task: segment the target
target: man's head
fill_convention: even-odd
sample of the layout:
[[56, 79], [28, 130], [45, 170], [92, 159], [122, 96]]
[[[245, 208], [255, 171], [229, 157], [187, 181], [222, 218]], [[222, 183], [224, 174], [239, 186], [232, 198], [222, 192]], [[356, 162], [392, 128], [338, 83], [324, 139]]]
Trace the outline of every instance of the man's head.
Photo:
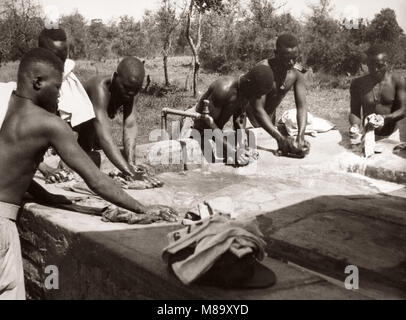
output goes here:
[[67, 58], [68, 54], [68, 48], [67, 35], [63, 29], [44, 29], [40, 34], [38, 42], [38, 47], [47, 49], [51, 51], [60, 58], [64, 63]]
[[287, 34], [283, 34], [277, 38], [276, 45], [275, 56], [281, 65], [287, 69], [291, 69], [294, 66], [299, 55], [298, 42], [297, 38], [290, 34], [285, 33]]
[[371, 75], [379, 79], [379, 78], [383, 78], [388, 69], [388, 60], [387, 49], [385, 46], [378, 44], [374, 44], [368, 49], [367, 54], [367, 61], [368, 69]]
[[119, 96], [120, 100], [126, 102], [132, 101], [134, 97], [141, 89], [144, 81], [145, 73], [144, 64], [138, 59], [134, 57], [126, 57], [120, 62], [114, 75], [113, 84], [116, 92]]
[[51, 112], [56, 112], [60, 87], [61, 87], [63, 70], [64, 67], [62, 61], [50, 51], [42, 48], [36, 48], [25, 54], [21, 60], [18, 70], [18, 78], [17, 89], [19, 92], [23, 92], [35, 101], [36, 104]]
[[240, 86], [241, 92], [245, 97], [250, 98], [258, 98], [269, 93], [273, 89], [274, 83], [274, 78], [272, 69], [268, 66], [264, 65], [258, 65], [253, 68], [247, 73], [242, 76], [240, 82]]

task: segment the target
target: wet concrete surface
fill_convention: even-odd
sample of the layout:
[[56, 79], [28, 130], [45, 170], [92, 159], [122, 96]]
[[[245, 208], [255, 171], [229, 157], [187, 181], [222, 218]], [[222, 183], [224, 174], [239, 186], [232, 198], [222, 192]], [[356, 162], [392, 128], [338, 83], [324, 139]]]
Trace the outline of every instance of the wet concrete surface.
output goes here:
[[[285, 261], [289, 261], [339, 280], [343, 280], [345, 266], [352, 264], [359, 267], [361, 279], [370, 285], [375, 283], [406, 292], [406, 277], [404, 265], [406, 258], [406, 192], [404, 184], [390, 182], [369, 178], [359, 174], [340, 171], [339, 159], [349, 159], [353, 161], [361, 161], [359, 156], [350, 150], [337, 130], [313, 139], [311, 154], [305, 160], [275, 157], [276, 144], [260, 131], [257, 133], [260, 157], [257, 162], [245, 168], [235, 168], [218, 164], [204, 165], [199, 169], [187, 171], [161, 173], [157, 176], [166, 184], [162, 188], [147, 190], [129, 190], [129, 194], [146, 204], [162, 204], [172, 206], [184, 214], [201, 202], [220, 197], [229, 197], [234, 206], [233, 210], [240, 218], [256, 216], [268, 244], [267, 251], [270, 256]], [[153, 237], [164, 237], [163, 225], [147, 226], [130, 226], [123, 224], [106, 224], [98, 218], [61, 211], [51, 213], [41, 208], [42, 212], [57, 225], [69, 225], [70, 230], [87, 235], [103, 246], [109, 244], [114, 250], [123, 251], [122, 245], [128, 246], [129, 254], [132, 240], [142, 241], [142, 234], [149, 233]], [[144, 256], [153, 257], [154, 263], [162, 263], [158, 254], [162, 248], [145, 240]], [[394, 169], [402, 171], [405, 163], [391, 154], [389, 150], [380, 157], [393, 160]], [[294, 291], [302, 285], [290, 286], [288, 296], [306, 298], [305, 291]], [[373, 298], [385, 298], [385, 291], [378, 291]], [[270, 298], [282, 297], [281, 292], [263, 296]], [[140, 266], [145, 264], [134, 256], [126, 259], [135, 259]], [[405, 298], [402, 292], [394, 297]], [[58, 191], [53, 186], [50, 191]], [[321, 298], [316, 294], [312, 298]]]

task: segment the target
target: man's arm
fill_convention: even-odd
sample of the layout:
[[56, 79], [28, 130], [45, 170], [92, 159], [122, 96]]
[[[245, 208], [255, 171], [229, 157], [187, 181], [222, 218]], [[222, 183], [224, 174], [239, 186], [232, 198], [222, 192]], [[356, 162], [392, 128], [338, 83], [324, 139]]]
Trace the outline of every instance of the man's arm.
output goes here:
[[138, 131], [137, 123], [136, 118], [136, 110], [135, 106], [138, 100], [138, 95], [134, 99], [133, 104], [126, 106], [125, 104], [123, 111], [123, 131], [124, 151], [126, 158], [127, 162], [132, 165], [135, 165], [135, 157], [136, 139]]
[[50, 143], [56, 150], [62, 159], [66, 164], [80, 175], [89, 187], [92, 190], [106, 200], [126, 209], [140, 213], [146, 212], [147, 208], [124, 192], [113, 180], [99, 170], [78, 144], [69, 126], [60, 119], [55, 118], [53, 121], [49, 121], [44, 129], [46, 131], [44, 135], [48, 137]]
[[127, 175], [132, 176], [136, 174], [133, 169], [124, 158], [119, 149], [115, 144], [113, 140], [112, 132], [110, 122], [107, 113], [105, 109], [99, 106], [95, 106], [95, 111], [96, 117], [93, 121], [95, 132], [99, 140], [101, 147], [105, 153], [107, 157], [121, 172]]
[[297, 79], [294, 85], [294, 94], [297, 111], [297, 115], [298, 131], [297, 141], [300, 147], [304, 142], [304, 137], [306, 129], [307, 123], [307, 119], [308, 113], [307, 115], [306, 96], [306, 86], [304, 77], [301, 73], [297, 72]]
[[244, 108], [239, 108], [239, 109], [233, 116], [233, 125], [235, 132], [236, 130], [237, 138], [237, 142], [240, 148], [247, 148], [248, 146], [247, 136], [245, 131], [246, 127], [246, 120], [247, 116], [245, 111]]
[[224, 135], [222, 130], [216, 124], [211, 116], [210, 116], [206, 118], [202, 118], [203, 122], [204, 121], [208, 128], [212, 130], [212, 134], [215, 139], [215, 141], [221, 141], [223, 146], [223, 151], [225, 154], [223, 155], [229, 157], [227, 156], [235, 155], [236, 151], [236, 148], [229, 143], [227, 138]]
[[276, 126], [274, 126], [270, 117], [266, 111], [265, 112], [266, 95], [265, 95], [260, 98], [252, 102], [253, 104], [253, 110], [254, 116], [259, 125], [265, 130], [274, 138], [276, 139], [279, 145], [285, 140], [285, 139], [281, 133], [277, 130]]
[[351, 83], [350, 92], [351, 101], [350, 104], [350, 113], [349, 120], [351, 127], [356, 126], [360, 128], [362, 127], [361, 114], [361, 106], [362, 108], [360, 96], [356, 80], [355, 80]]
[[398, 81], [396, 82], [396, 86], [395, 105], [401, 106], [400, 107], [400, 108], [392, 113], [387, 115], [384, 115], [385, 123], [392, 122], [396, 122], [406, 117], [406, 79], [403, 77], [399, 77]]
[[196, 108], [196, 112], [201, 113], [202, 113], [204, 104], [204, 100], [209, 100], [210, 96], [212, 95], [213, 89], [213, 84], [211, 84], [207, 90], [200, 98]]

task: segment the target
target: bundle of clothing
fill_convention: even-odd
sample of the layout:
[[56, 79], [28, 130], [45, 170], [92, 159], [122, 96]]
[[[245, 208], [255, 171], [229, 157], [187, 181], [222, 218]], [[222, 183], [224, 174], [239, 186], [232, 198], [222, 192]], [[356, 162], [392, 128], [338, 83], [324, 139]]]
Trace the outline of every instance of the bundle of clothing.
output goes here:
[[[54, 204], [41, 203], [41, 204], [62, 209], [85, 214], [102, 217], [102, 221], [106, 222], [134, 224], [145, 225], [160, 222], [176, 223], [179, 219], [179, 218], [173, 210], [162, 211], [156, 210], [156, 212], [145, 213], [143, 214], [133, 212], [111, 204], [102, 199], [92, 195], [87, 197], [79, 197], [75, 200], [71, 197], [73, 203], [62, 203]], [[88, 188], [81, 189], [79, 186], [75, 188], [64, 187], [65, 190], [73, 192], [80, 192], [84, 194], [92, 194], [87, 192]]]
[[158, 222], [167, 222], [174, 223], [178, 221], [178, 217], [174, 214], [166, 212], [161, 212], [145, 214], [140, 214], [115, 206], [109, 206], [103, 210], [102, 215], [102, 221], [107, 222], [118, 222], [130, 224], [150, 224]]
[[[316, 136], [320, 133], [324, 133], [334, 129], [335, 125], [328, 121], [324, 119], [315, 116], [308, 112], [307, 117], [307, 124], [305, 134], [307, 135]], [[283, 126], [287, 133], [289, 137], [298, 136], [297, 109], [291, 109], [284, 112], [281, 117], [278, 123]]]
[[115, 180], [116, 182], [120, 184], [123, 189], [136, 190], [140, 190], [156, 188], [162, 187], [164, 184], [163, 182], [154, 177], [152, 173], [148, 171], [145, 167], [141, 166], [134, 166], [134, 170], [135, 169], [139, 179], [135, 179], [125, 175], [118, 171], [113, 171], [109, 173], [109, 176]]
[[263, 236], [254, 220], [248, 220], [236, 221], [226, 215], [216, 214], [206, 219], [190, 225], [186, 228], [172, 232], [168, 234], [169, 244], [163, 251], [162, 258], [168, 265], [170, 269], [184, 285], [199, 284], [233, 289], [242, 288], [265, 288], [274, 285], [276, 281], [274, 272], [259, 262], [265, 257]]

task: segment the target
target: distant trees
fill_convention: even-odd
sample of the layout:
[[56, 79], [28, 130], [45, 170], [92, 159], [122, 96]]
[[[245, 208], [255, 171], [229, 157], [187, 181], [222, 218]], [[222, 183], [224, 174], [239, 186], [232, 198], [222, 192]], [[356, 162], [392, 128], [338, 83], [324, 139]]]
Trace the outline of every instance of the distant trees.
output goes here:
[[170, 85], [168, 71], [168, 57], [172, 50], [172, 45], [174, 33], [176, 29], [181, 21], [181, 17], [178, 17], [176, 7], [174, 1], [170, 0], [161, 0], [161, 6], [156, 15], [158, 32], [159, 32], [162, 48], [163, 64], [165, 81], [165, 85], [168, 86]]
[[[365, 59], [364, 53], [370, 44], [377, 42], [384, 43], [389, 49], [390, 59], [395, 66], [406, 65], [406, 35], [399, 25], [394, 10], [387, 8], [383, 9], [370, 21], [359, 19], [358, 28], [350, 28], [356, 24], [349, 24], [334, 17], [330, 0], [322, 0], [310, 6], [312, 13], [301, 22], [289, 13], [282, 11], [284, 7], [273, 0], [247, 0], [245, 7], [239, 0], [161, 0], [161, 5], [157, 11], [146, 11], [140, 22], [126, 15], [107, 23], [100, 20], [87, 21], [78, 11], [61, 17], [60, 24], [67, 32], [70, 44], [69, 54], [72, 59], [88, 59], [99, 60], [130, 55], [149, 58], [162, 56], [165, 84], [169, 86], [168, 59], [171, 55], [192, 55], [193, 59], [189, 77], [193, 93], [197, 95], [198, 77], [200, 68], [221, 73], [227, 73], [236, 70], [247, 69], [259, 61], [273, 56], [276, 38], [282, 33], [291, 32], [299, 38], [302, 62], [314, 70], [336, 75], [357, 73]], [[44, 25], [44, 18], [41, 7], [33, 0], [0, 0], [0, 62], [19, 59], [26, 51], [37, 45], [37, 38]]]
[[404, 53], [406, 49], [400, 38], [405, 35], [397, 22], [395, 12], [391, 9], [382, 9], [369, 24], [363, 20], [359, 20], [358, 28], [352, 28], [348, 29], [346, 24], [340, 22], [332, 18], [330, 14], [330, 4], [329, 0], [321, 0], [319, 4], [312, 7], [313, 11], [305, 26], [304, 37], [304, 42], [306, 61], [307, 65], [311, 66], [315, 72], [322, 71], [333, 74], [354, 74], [358, 72], [362, 64], [365, 60], [365, 51], [370, 44], [377, 42], [384, 43], [388, 48], [390, 59], [394, 65], [399, 65], [406, 62]]
[[86, 29], [87, 27], [85, 18], [77, 11], [71, 14], [67, 15], [61, 17], [60, 21], [60, 25], [67, 33], [69, 44], [69, 55], [72, 59], [76, 59], [86, 57], [87, 51], [88, 50], [87, 45]]
[[396, 14], [391, 8], [381, 9], [380, 13], [376, 14], [374, 19], [373, 19], [368, 27], [366, 35], [367, 40], [371, 43], [378, 42], [384, 43], [389, 49], [390, 58], [393, 64], [400, 64], [405, 62], [405, 54], [406, 48], [404, 40], [405, 35], [402, 30], [397, 21]]
[[[198, 77], [201, 63], [200, 62], [200, 51], [202, 39], [202, 20], [203, 14], [211, 11], [212, 12], [220, 13], [224, 10], [224, 6], [222, 0], [190, 0], [188, 7], [187, 14], [186, 37], [192, 51], [193, 57], [192, 65], [193, 75], [193, 95], [197, 96]], [[194, 37], [192, 34], [192, 21], [194, 15], [194, 21], [196, 24], [196, 34]]]
[[41, 8], [33, 0], [2, 0], [0, 3], [0, 62], [7, 60], [17, 60], [29, 49], [37, 45], [39, 32], [41, 31], [44, 25], [43, 19], [41, 16]]

